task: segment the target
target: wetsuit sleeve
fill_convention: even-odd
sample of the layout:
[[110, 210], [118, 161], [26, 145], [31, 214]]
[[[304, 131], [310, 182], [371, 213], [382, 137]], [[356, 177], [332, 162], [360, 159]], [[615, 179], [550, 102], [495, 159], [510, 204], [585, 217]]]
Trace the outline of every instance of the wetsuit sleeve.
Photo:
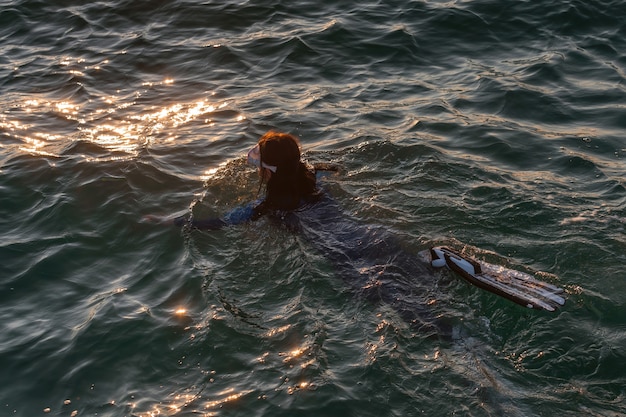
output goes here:
[[194, 228], [205, 230], [218, 230], [226, 226], [235, 225], [258, 219], [263, 213], [258, 209], [263, 203], [256, 202], [252, 202], [246, 205], [237, 207], [226, 213], [223, 217], [219, 218], [194, 219], [190, 220], [184, 215], [173, 220], [176, 226], [181, 226], [188, 225]]
[[258, 202], [253, 202], [243, 206], [239, 206], [228, 212], [224, 216], [224, 222], [229, 225], [236, 225], [244, 223], [258, 218], [257, 213]]

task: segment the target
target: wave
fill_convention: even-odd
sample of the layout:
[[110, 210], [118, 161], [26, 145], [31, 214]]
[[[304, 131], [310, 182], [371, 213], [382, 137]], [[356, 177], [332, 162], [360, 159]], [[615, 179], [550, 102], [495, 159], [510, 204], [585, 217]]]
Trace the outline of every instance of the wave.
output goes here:
[[[538, 2], [306, 1], [216, 2], [111, 0], [98, 2], [9, 0], [0, 12], [3, 53], [0, 59], [0, 180], [2, 225], [0, 295], [2, 384], [7, 390], [3, 407], [17, 415], [72, 414], [146, 415], [150, 413], [279, 414], [458, 414], [461, 407], [467, 415], [619, 413], [622, 381], [610, 370], [618, 368], [623, 337], [621, 265], [624, 251], [623, 104], [625, 73], [623, 3], [615, 0]], [[434, 276], [434, 286], [415, 298], [433, 302], [432, 310], [458, 321], [462, 335], [458, 343], [439, 345], [411, 330], [394, 309], [355, 298], [337, 278], [337, 267], [286, 230], [264, 221], [211, 234], [140, 223], [142, 215], [216, 215], [258, 196], [259, 182], [242, 155], [269, 128], [291, 131], [300, 137], [307, 159], [340, 164], [343, 172], [321, 180], [350, 220], [396, 233], [404, 251], [415, 252], [435, 243], [465, 244], [500, 261], [551, 272], [568, 293], [568, 303], [558, 316], [535, 315], [472, 288], [444, 273]], [[327, 229], [319, 246], [338, 235]], [[376, 266], [360, 265], [362, 272], [376, 272]], [[588, 393], [584, 401], [570, 401], [581, 392]]]

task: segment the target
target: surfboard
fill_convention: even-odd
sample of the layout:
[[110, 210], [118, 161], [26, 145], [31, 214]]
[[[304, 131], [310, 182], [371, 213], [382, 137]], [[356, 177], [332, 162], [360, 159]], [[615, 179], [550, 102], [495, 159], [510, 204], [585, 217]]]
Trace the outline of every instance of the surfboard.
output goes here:
[[475, 286], [503, 297], [525, 307], [553, 312], [565, 304], [564, 290], [552, 284], [537, 279], [531, 275], [523, 272], [484, 262], [480, 262], [446, 247], [433, 247], [429, 251], [431, 265], [436, 268], [447, 267]]

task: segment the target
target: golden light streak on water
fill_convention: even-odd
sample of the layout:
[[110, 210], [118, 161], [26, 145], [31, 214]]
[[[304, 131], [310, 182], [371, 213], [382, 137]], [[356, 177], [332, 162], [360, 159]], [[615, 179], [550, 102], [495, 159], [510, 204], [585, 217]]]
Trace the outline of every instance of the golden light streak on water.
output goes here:
[[[213, 103], [207, 99], [169, 104], [158, 107], [142, 108], [139, 114], [132, 112], [137, 103], [127, 98], [121, 99], [115, 96], [107, 96], [77, 104], [68, 100], [57, 101], [38, 98], [30, 98], [19, 103], [9, 110], [0, 115], [0, 131], [6, 132], [9, 136], [22, 142], [17, 148], [24, 153], [49, 156], [57, 156], [73, 142], [80, 141], [93, 143], [116, 155], [101, 157], [86, 156], [87, 160], [135, 158], [143, 148], [157, 141], [175, 141], [178, 137], [177, 129], [191, 123], [211, 124], [210, 114], [227, 106], [229, 102]], [[170, 85], [175, 82], [171, 79], [165, 79], [162, 84]], [[236, 120], [246, 119], [241, 116]]]
[[205, 182], [209, 180], [214, 177], [217, 173], [219, 169], [219, 167], [213, 167], [215, 168], [211, 168], [205, 171], [201, 177], [201, 179]]
[[274, 337], [280, 334], [283, 334], [291, 328], [292, 328], [292, 324], [288, 324], [277, 327], [271, 329], [266, 332], [265, 337], [270, 338]]
[[[199, 415], [203, 417], [208, 417], [216, 415], [211, 410], [222, 408], [228, 403], [234, 402], [252, 391], [235, 392], [234, 388], [228, 388], [214, 395], [214, 399], [204, 400], [199, 394], [188, 393], [175, 395], [172, 401], [168, 404], [158, 404], [148, 411], [135, 413], [133, 414], [139, 417], [176, 416], [184, 410], [192, 411], [193, 415]], [[195, 402], [199, 405], [191, 407]]]

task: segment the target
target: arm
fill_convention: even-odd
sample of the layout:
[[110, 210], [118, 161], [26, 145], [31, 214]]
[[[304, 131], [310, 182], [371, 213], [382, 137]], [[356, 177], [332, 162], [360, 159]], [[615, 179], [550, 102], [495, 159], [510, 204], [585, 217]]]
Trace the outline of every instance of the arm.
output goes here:
[[228, 212], [222, 218], [189, 219], [185, 216], [178, 217], [173, 220], [173, 224], [177, 226], [182, 226], [187, 225], [202, 230], [218, 230], [226, 226], [236, 225], [255, 220], [262, 216], [263, 212], [261, 209], [262, 203], [255, 201], [243, 206], [239, 206]]

